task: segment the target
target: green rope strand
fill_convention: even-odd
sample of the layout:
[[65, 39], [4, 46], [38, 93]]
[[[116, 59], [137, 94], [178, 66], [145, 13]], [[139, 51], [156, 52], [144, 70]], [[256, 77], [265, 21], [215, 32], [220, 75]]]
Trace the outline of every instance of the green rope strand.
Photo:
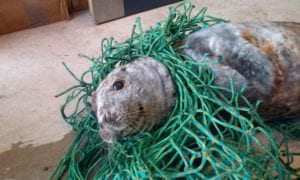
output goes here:
[[[60, 179], [64, 176], [70, 179], [169, 179], [177, 178], [198, 179], [283, 179], [289, 178], [297, 173], [290, 169], [291, 160], [286, 164], [282, 163], [279, 157], [283, 153], [279, 151], [269, 127], [262, 121], [257, 113], [259, 102], [251, 104], [243, 94], [244, 90], [236, 91], [232, 82], [230, 90], [213, 84], [215, 74], [210, 69], [207, 63], [197, 62], [178, 51], [185, 47], [177, 47], [173, 50], [174, 45], [193, 32], [226, 21], [206, 15], [206, 7], [192, 16], [194, 7], [190, 2], [185, 2], [170, 8], [169, 15], [167, 19], [160, 22], [154, 27], [144, 31], [140, 19], [137, 19], [129, 39], [119, 43], [112, 39], [103, 39], [101, 46], [101, 56], [97, 58], [91, 58], [81, 55], [92, 62], [92, 66], [80, 77], [76, 77], [65, 64], [64, 65], [78, 83], [57, 96], [68, 93], [65, 104], [61, 108], [62, 117], [76, 130], [76, 136], [65, 156], [49, 179]], [[137, 58], [145, 56], [150, 56], [163, 63], [169, 69], [177, 89], [177, 98], [175, 107], [163, 126], [152, 132], [144, 132], [127, 138], [108, 146], [99, 137], [97, 121], [91, 107], [90, 97], [104, 77], [114, 69], [115, 65], [119, 62], [123, 65]], [[299, 135], [299, 128], [288, 128], [287, 132]], [[262, 134], [267, 143], [263, 143], [256, 135]], [[69, 112], [68, 108], [71, 104], [75, 105], [74, 111]], [[91, 82], [85, 82], [86, 76], [91, 76]], [[222, 58], [209, 61], [217, 64]], [[284, 154], [291, 155], [287, 149]]]

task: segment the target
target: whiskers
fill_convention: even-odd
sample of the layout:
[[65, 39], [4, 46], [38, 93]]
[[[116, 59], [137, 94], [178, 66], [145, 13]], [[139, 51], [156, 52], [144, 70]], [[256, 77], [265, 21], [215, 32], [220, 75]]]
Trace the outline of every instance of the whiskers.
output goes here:
[[142, 132], [150, 130], [154, 127], [154, 125], [158, 124], [160, 119], [161, 119], [161, 114], [157, 114], [157, 119], [155, 119], [156, 113], [160, 113], [161, 111], [161, 109], [157, 108], [153, 108], [149, 109], [146, 109], [128, 112], [123, 112], [119, 114], [123, 117], [121, 118], [126, 118], [128, 127], [122, 134], [125, 136], [131, 134], [133, 134], [138, 132]]
[[149, 114], [155, 112], [161, 112], [161, 109], [157, 108], [156, 109], [152, 108], [150, 109], [146, 109], [148, 110], [143, 109], [145, 110], [132, 111], [126, 114], [130, 115], [128, 116], [132, 115], [141, 114], [141, 113], [146, 114], [144, 113], [148, 114], [147, 113]]

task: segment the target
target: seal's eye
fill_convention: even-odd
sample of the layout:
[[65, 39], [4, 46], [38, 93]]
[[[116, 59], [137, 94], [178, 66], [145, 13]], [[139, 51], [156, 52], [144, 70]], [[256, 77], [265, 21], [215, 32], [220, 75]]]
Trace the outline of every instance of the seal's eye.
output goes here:
[[114, 83], [112, 87], [113, 87], [113, 90], [119, 90], [123, 88], [124, 86], [124, 82], [120, 80], [118, 80], [115, 82]]

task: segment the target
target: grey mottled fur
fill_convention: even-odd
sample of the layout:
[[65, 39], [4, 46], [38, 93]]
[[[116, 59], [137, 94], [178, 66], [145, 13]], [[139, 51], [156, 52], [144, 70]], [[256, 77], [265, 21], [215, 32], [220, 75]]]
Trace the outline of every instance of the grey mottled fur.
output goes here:
[[[206, 52], [212, 57], [223, 56], [224, 60], [218, 64], [214, 63], [209, 66], [216, 74], [215, 84], [225, 87], [230, 87], [230, 76], [234, 81], [234, 87], [238, 90], [247, 85], [247, 90], [245, 94], [250, 100], [254, 101], [259, 99], [264, 101], [261, 108], [261, 113], [266, 120], [273, 118], [275, 116], [279, 117], [284, 116], [299, 116], [300, 112], [300, 25], [296, 23], [223, 23], [194, 33], [181, 42], [188, 47], [183, 52], [194, 59], [199, 61], [203, 61], [202, 57]], [[116, 138], [125, 136], [132, 133], [140, 131], [149, 130], [155, 125], [160, 123], [170, 113], [175, 100], [173, 83], [168, 71], [162, 64], [151, 58], [141, 58], [130, 63], [124, 67], [117, 68], [108, 75], [98, 88], [96, 93], [97, 115], [100, 126], [100, 135], [107, 142], [113, 142]], [[124, 79], [126, 84], [122, 90], [116, 91], [112, 89], [112, 84], [118, 79]]]
[[[105, 141], [111, 143], [118, 137], [122, 137], [135, 132], [150, 130], [153, 126], [157, 124], [170, 113], [175, 101], [175, 91], [171, 77], [166, 67], [161, 63], [150, 58], [140, 58], [122, 67], [115, 68], [100, 84], [96, 92], [96, 100], [97, 106], [96, 108], [98, 121], [100, 126], [100, 135]], [[119, 80], [124, 81], [124, 87], [119, 90], [114, 90], [112, 87], [114, 82]]]

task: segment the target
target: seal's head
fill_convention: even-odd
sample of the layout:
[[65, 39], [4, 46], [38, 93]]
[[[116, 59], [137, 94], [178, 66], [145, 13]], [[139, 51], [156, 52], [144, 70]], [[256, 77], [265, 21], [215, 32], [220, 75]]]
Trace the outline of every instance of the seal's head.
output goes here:
[[151, 58], [140, 58], [127, 64], [127, 65], [115, 68], [101, 83], [97, 89], [95, 95], [97, 120], [98, 119], [100, 135], [105, 142], [112, 143], [117, 139], [133, 133], [150, 130], [156, 125], [162, 122], [170, 113], [175, 102], [174, 87], [169, 71], [163, 64]]

